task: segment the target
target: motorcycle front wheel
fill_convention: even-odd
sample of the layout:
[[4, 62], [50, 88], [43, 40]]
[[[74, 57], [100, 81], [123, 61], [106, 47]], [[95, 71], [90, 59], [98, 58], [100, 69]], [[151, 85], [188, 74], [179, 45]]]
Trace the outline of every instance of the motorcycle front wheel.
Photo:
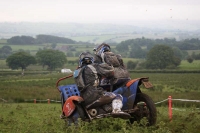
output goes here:
[[147, 95], [143, 93], [138, 93], [136, 96], [136, 98], [134, 103], [133, 108], [138, 108], [137, 111], [131, 114], [129, 114], [133, 117], [129, 119], [132, 124], [135, 121], [140, 122], [141, 119], [145, 117], [146, 117], [148, 121], [147, 125], [150, 126], [155, 124], [156, 122], [157, 117], [157, 113], [155, 105], [152, 99]]

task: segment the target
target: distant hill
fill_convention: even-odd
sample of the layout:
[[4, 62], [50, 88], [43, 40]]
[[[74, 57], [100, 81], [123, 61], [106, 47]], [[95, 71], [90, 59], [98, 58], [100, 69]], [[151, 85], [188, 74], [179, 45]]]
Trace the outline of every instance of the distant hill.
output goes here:
[[22, 22], [18, 23], [0, 23], [0, 33], [2, 37], [4, 35], [2, 34], [21, 35], [28, 35], [33, 36], [39, 34], [46, 34], [60, 36], [76, 36], [91, 35], [110, 34], [128, 33], [137, 32], [146, 32], [150, 31], [150, 29], [137, 27], [135, 26], [123, 25], [103, 24], [89, 24], [69, 23], [33, 23], [25, 22]]
[[[179, 39], [192, 38], [199, 38], [200, 36], [200, 28], [198, 28], [200, 23], [195, 22], [190, 24], [189, 23], [185, 24], [178, 21], [173, 21], [172, 23], [168, 24], [164, 22], [135, 22], [131, 24], [133, 25], [126, 25], [104, 24], [91, 24], [69, 23], [54, 23], [36, 22], [38, 23], [24, 22], [13, 23], [7, 22], [1, 22], [0, 25], [0, 39], [6, 38], [6, 39], [10, 38], [14, 36], [19, 36], [23, 35], [30, 36], [34, 37], [39, 34], [54, 35], [52, 36], [67, 37], [73, 39], [77, 41], [85, 41], [78, 38], [76, 37], [91, 36], [114, 35], [116, 35], [109, 38], [103, 38], [103, 41], [106, 40], [113, 39], [110, 41], [117, 41], [119, 42], [128, 39], [140, 37], [153, 38], [153, 39], [158, 38], [162, 38], [166, 37]], [[103, 42], [98, 37], [94, 37], [96, 38], [89, 38], [87, 41], [94, 42], [98, 42], [96, 41]], [[114, 39], [117, 38], [118, 40]]]

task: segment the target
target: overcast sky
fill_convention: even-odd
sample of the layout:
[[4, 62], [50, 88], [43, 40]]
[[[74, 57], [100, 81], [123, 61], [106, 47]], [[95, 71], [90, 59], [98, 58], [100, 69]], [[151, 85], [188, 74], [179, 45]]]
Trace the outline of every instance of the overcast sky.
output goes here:
[[190, 21], [191, 20], [200, 20], [200, 0], [0, 0], [0, 22], [19, 22], [23, 21], [36, 22], [66, 22], [89, 23], [116, 23], [131, 24], [131, 22], [141, 20], [141, 21], [156, 20], [169, 20], [171, 19], [176, 20], [178, 19]]

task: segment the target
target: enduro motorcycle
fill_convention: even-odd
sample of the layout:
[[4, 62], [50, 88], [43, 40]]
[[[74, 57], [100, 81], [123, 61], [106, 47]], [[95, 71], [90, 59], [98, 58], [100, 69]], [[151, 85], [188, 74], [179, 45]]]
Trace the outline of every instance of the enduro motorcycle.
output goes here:
[[[139, 86], [143, 84], [145, 88], [150, 88], [154, 86], [150, 83], [148, 76], [143, 78], [131, 79], [124, 85], [120, 87], [109, 90], [117, 94], [121, 94], [123, 98], [123, 104], [122, 111], [130, 114], [131, 118], [127, 118], [131, 121], [129, 122], [132, 123], [135, 121], [139, 122], [142, 118], [146, 117], [148, 121], [148, 126], [154, 125], [156, 122], [157, 114], [155, 105], [152, 99], [147, 95], [143, 93], [142, 92]], [[61, 95], [62, 115], [61, 119], [62, 118], [68, 121], [69, 125], [71, 123], [77, 123], [79, 118], [84, 121], [93, 121], [91, 120], [107, 117], [112, 117], [112, 107], [111, 103], [106, 105], [103, 110], [102, 106], [96, 107], [92, 107], [92, 105], [88, 107], [84, 106], [84, 100], [80, 95], [80, 93], [76, 84], [64, 85], [59, 86], [59, 82], [65, 79], [72, 77], [74, 75], [70, 75], [65, 77], [61, 78], [57, 81], [56, 86]]]

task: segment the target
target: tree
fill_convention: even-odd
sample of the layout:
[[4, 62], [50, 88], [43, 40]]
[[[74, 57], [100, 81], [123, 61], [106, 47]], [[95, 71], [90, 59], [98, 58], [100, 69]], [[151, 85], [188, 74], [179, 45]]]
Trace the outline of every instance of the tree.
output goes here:
[[52, 49], [55, 49], [57, 45], [56, 43], [52, 43], [51, 45]]
[[137, 67], [138, 62], [137, 61], [135, 62], [131, 60], [130, 59], [127, 63], [127, 69], [133, 69], [131, 70], [135, 69], [136, 65]]
[[174, 47], [172, 48], [175, 56], [181, 59], [185, 58], [184, 57], [183, 53], [178, 47]]
[[121, 42], [121, 43], [116, 46], [116, 49], [120, 52], [129, 51], [129, 46], [128, 48], [129, 45], [130, 44], [124, 41]]
[[154, 69], [164, 69], [168, 67], [166, 66], [174, 66], [172, 65], [177, 66], [179, 64], [178, 61], [177, 56], [175, 59], [174, 53], [171, 47], [164, 45], [155, 45], [149, 52], [147, 55], [146, 66], [147, 68]]
[[37, 35], [36, 37], [36, 41], [39, 43], [61, 43], [74, 44], [77, 42], [73, 40], [68, 38], [60, 37], [49, 35], [44, 35], [40, 34], [42, 35]]
[[67, 61], [65, 54], [62, 52], [57, 50], [47, 49], [45, 50], [41, 50], [36, 53], [36, 58], [38, 63], [44, 67], [47, 66], [48, 68], [48, 70], [55, 70], [55, 69], [63, 66]]
[[132, 44], [131, 47], [131, 49], [129, 57], [134, 58], [145, 58], [146, 56], [146, 52], [137, 44]]
[[193, 58], [190, 56], [188, 56], [187, 59], [188, 62], [191, 63], [193, 62]]
[[15, 36], [11, 38], [6, 41], [10, 44], [35, 44], [35, 39], [33, 37], [29, 36]]
[[16, 53], [15, 53], [9, 56], [6, 60], [7, 65], [12, 69], [16, 69], [21, 68], [23, 72], [24, 69], [26, 69], [26, 67], [32, 64], [35, 64], [36, 62], [35, 58], [29, 54], [25, 52], [18, 52]]
[[7, 45], [3, 46], [4, 47], [0, 48], [0, 58], [4, 59], [8, 57], [8, 56], [12, 54], [12, 48], [9, 46], [5, 46]]

